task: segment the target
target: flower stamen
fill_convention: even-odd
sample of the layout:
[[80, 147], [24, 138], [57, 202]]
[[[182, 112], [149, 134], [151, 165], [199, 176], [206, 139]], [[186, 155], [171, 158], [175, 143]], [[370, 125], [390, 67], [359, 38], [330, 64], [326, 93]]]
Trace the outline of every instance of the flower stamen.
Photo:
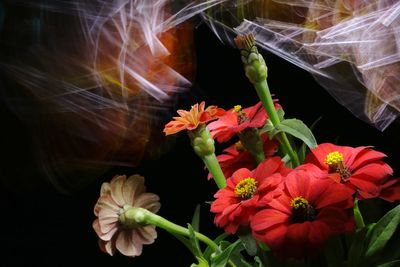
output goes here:
[[250, 199], [254, 194], [257, 188], [257, 182], [254, 178], [248, 177], [239, 182], [236, 186], [234, 191], [235, 191], [236, 196], [237, 196], [243, 199]]
[[330, 152], [326, 157], [324, 163], [330, 167], [336, 167], [338, 164], [343, 163], [344, 158], [342, 153], [341, 153], [337, 151], [333, 151], [335, 152]]
[[240, 105], [235, 105], [232, 111], [233, 113], [237, 113], [241, 111], [242, 110], [242, 106]]
[[329, 168], [331, 172], [335, 172], [339, 174], [342, 180], [343, 180], [351, 176], [351, 174], [347, 167], [344, 164], [344, 158], [343, 154], [337, 151], [333, 151], [328, 154], [325, 159], [324, 162]]
[[301, 196], [300, 196], [293, 198], [290, 204], [292, 208], [292, 216], [291, 218], [294, 223], [301, 223], [307, 221], [313, 221], [316, 215], [316, 212], [313, 206], [309, 204], [308, 200], [307, 200]]
[[235, 149], [240, 152], [242, 152], [246, 150], [242, 142], [240, 141], [239, 141], [235, 143]]

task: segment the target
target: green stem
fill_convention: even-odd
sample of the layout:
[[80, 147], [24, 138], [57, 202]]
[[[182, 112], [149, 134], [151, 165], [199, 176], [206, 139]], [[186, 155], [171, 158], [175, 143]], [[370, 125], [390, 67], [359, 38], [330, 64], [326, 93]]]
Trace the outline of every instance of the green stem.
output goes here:
[[354, 204], [353, 213], [354, 211], [354, 216], [356, 223], [357, 229], [361, 229], [365, 227], [365, 225], [360, 209], [359, 210], [358, 200], [355, 200]]
[[[135, 220], [140, 223], [146, 224], [150, 224], [163, 229], [171, 233], [188, 237], [191, 235], [188, 229], [171, 222], [164, 218], [145, 209], [141, 208], [132, 208], [125, 213], [131, 212], [131, 215], [127, 214], [126, 216], [129, 217], [133, 216]], [[204, 235], [198, 232], [194, 232], [197, 239], [201, 241], [210, 247], [215, 251], [218, 249], [218, 245], [211, 240], [211, 239]]]
[[220, 189], [225, 188], [226, 186], [226, 179], [222, 171], [218, 161], [215, 155], [215, 153], [213, 153], [202, 157], [202, 159], [205, 164], [207, 168], [210, 172], [215, 182]]
[[[259, 82], [253, 84], [259, 97], [263, 105], [266, 110], [273, 125], [276, 126], [280, 123], [280, 119], [274, 105], [272, 97], [266, 80]], [[297, 155], [293, 149], [285, 133], [279, 133], [280, 137], [279, 139], [281, 143], [283, 149], [285, 153], [289, 155], [293, 164], [293, 167], [300, 165], [299, 160]]]

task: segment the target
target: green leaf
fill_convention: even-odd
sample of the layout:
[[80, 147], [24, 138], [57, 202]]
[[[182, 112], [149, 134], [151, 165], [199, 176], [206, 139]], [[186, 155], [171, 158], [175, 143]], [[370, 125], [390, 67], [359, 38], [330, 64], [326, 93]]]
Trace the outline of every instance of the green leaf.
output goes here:
[[263, 127], [260, 131], [260, 134], [267, 133], [268, 133], [269, 139], [272, 139], [273, 135], [275, 135], [276, 134], [274, 125], [272, 123], [270, 119], [268, 119]]
[[257, 252], [257, 244], [255, 240], [252, 236], [250, 232], [249, 234], [244, 235], [240, 235], [239, 237], [242, 242], [243, 245], [247, 253], [251, 256], [255, 256]]
[[[301, 163], [304, 162], [306, 156], [307, 148], [306, 144], [303, 141], [303, 143], [298, 151], [298, 154], [299, 160]], [[314, 121], [310, 127], [310, 130], [313, 131], [316, 125], [322, 118], [321, 116]]]
[[254, 261], [253, 267], [264, 267], [264, 266], [261, 260], [258, 256], [255, 256], [254, 259], [255, 263]]
[[363, 255], [365, 238], [366, 237], [369, 230], [369, 229], [370, 228], [366, 227], [362, 229], [361, 229], [355, 233], [349, 250], [348, 261], [348, 266], [353, 267], [357, 267], [360, 262], [362, 255]]
[[376, 266], [379, 267], [395, 267], [400, 266], [400, 260], [396, 260], [394, 261], [389, 262]]
[[378, 254], [382, 251], [389, 240], [396, 230], [400, 222], [400, 204], [398, 206], [386, 213], [376, 224], [372, 231], [370, 236], [367, 241], [367, 249], [366, 254], [365, 252], [366, 257], [371, 257]]
[[[228, 236], [230, 235], [226, 233], [224, 233], [220, 235], [215, 239], [214, 240], [213, 239], [214, 243], [219, 244]], [[208, 246], [205, 250], [203, 254], [205, 259], [210, 259], [211, 255], [213, 251], [213, 249], [212, 248]]]
[[384, 250], [380, 253], [379, 254], [379, 260], [378, 260], [376, 265], [383, 264], [387, 262], [389, 262], [400, 259], [400, 251], [399, 247], [400, 239], [400, 228], [397, 228], [397, 229], [389, 241], [386, 245]]
[[195, 209], [194, 216], [193, 214], [191, 225], [195, 231], [199, 231], [200, 217], [200, 205], [198, 204]]
[[[219, 253], [214, 253], [211, 257], [211, 267], [224, 267], [226, 266], [234, 251], [242, 245], [241, 241], [239, 238], [237, 241], [231, 244], [227, 247], [224, 249], [221, 248], [221, 252]], [[224, 243], [224, 240], [223, 242], [220, 243]]]
[[343, 263], [344, 259], [344, 252], [340, 236], [337, 236], [330, 238], [326, 244], [324, 249], [324, 253], [326, 260], [327, 263], [329, 267], [340, 267], [344, 265]]
[[188, 225], [189, 235], [189, 239], [192, 247], [192, 251], [195, 256], [200, 258], [204, 258], [204, 257], [201, 251], [197, 237], [195, 236], [195, 232], [193, 228], [189, 223]]
[[278, 118], [279, 116], [280, 121], [283, 121], [284, 119], [285, 112], [284, 112], [283, 108], [280, 108], [276, 110], [277, 112]]
[[205, 259], [197, 257], [195, 258], [198, 260], [198, 264], [194, 264], [194, 263], [189, 267], [209, 267], [209, 266], [208, 262]]
[[271, 251], [271, 250], [268, 246], [268, 245], [262, 242], [259, 242], [258, 245], [263, 251]]
[[295, 119], [288, 119], [284, 120], [279, 124], [275, 126], [276, 133], [275, 134], [279, 132], [284, 132], [289, 134], [303, 141], [307, 146], [311, 148], [315, 148], [317, 145], [317, 143], [311, 131], [301, 120]]

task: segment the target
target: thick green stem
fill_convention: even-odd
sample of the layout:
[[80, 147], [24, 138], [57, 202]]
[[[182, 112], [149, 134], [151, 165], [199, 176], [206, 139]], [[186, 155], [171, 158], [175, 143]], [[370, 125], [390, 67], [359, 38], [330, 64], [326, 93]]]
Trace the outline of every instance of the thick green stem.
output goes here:
[[218, 161], [214, 153], [211, 154], [203, 157], [202, 158], [202, 159], [213, 178], [218, 187], [221, 189], [226, 187], [226, 179], [222, 171]]
[[[272, 97], [266, 80], [264, 80], [253, 84], [262, 103], [268, 114], [271, 121], [274, 126], [278, 125], [280, 123], [280, 119], [274, 105]], [[281, 143], [283, 149], [286, 154], [288, 154], [292, 161], [293, 167], [300, 165], [299, 160], [297, 155], [293, 149], [285, 133], [279, 133], [280, 137], [279, 139]]]
[[[150, 224], [163, 229], [171, 233], [188, 237], [191, 235], [188, 229], [171, 222], [162, 217], [147, 210], [142, 208], [132, 208], [126, 212], [126, 217], [131, 217], [137, 222], [143, 224]], [[209, 238], [201, 233], [195, 232], [196, 238], [204, 243], [210, 247], [215, 251], [218, 249], [218, 245]]]
[[[277, 126], [280, 122], [280, 119], [276, 111], [270, 91], [266, 80], [267, 76], [268, 70], [262, 55], [258, 53], [254, 36], [251, 34], [236, 37], [235, 40], [236, 44], [241, 51], [241, 57], [244, 67], [246, 75], [250, 81], [254, 86], [261, 101], [269, 116], [273, 126]], [[283, 132], [279, 134], [278, 138], [285, 153], [288, 154], [294, 167], [298, 166], [300, 163], [297, 155], [293, 149], [285, 133]]]

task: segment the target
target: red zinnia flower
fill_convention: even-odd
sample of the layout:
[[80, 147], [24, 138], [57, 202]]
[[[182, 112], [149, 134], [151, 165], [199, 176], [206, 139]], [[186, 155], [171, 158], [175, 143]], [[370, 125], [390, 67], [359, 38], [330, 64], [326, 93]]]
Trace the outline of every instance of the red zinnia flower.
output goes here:
[[[237, 170], [241, 168], [254, 169], [257, 165], [255, 158], [251, 154], [251, 153], [244, 148], [240, 141], [231, 146], [223, 150], [223, 154], [217, 156], [217, 159], [220, 165], [225, 177], [231, 177], [233, 173]], [[267, 136], [266, 134], [261, 137], [264, 143], [263, 144], [264, 154], [266, 158], [273, 156], [277, 150], [278, 144], [274, 141], [269, 140], [268, 134]], [[209, 174], [208, 178], [211, 179], [211, 174]]]
[[314, 164], [323, 170], [327, 170], [330, 178], [339, 183], [343, 183], [354, 191], [353, 193], [357, 191], [360, 198], [374, 198], [379, 196], [382, 189], [391, 185], [394, 181], [390, 178], [393, 172], [392, 168], [387, 164], [380, 160], [387, 156], [380, 152], [374, 150], [369, 147], [358, 147], [354, 148], [346, 146], [337, 146], [329, 143], [325, 143], [319, 145], [307, 156], [305, 162]]
[[270, 201], [266, 208], [260, 211], [254, 215], [251, 221], [251, 226], [254, 238], [266, 243], [279, 258], [300, 258], [306, 255], [311, 255], [321, 248], [325, 241], [331, 236], [351, 231], [354, 229], [354, 221], [347, 209], [353, 207], [352, 195], [352, 191], [346, 187], [329, 179], [321, 179], [323, 174], [328, 175], [321, 170], [313, 171], [312, 168], [308, 171], [305, 165], [302, 168], [294, 170], [285, 178], [283, 192], [279, 197]]
[[205, 109], [205, 103], [204, 101], [199, 104], [192, 106], [190, 111], [182, 110], [178, 110], [177, 112], [180, 116], [178, 117], [174, 117], [173, 120], [166, 124], [163, 132], [167, 135], [171, 135], [183, 130], [193, 130], [197, 128], [200, 124], [204, 124], [209, 121], [216, 119], [224, 114], [226, 110], [216, 107], [218, 106], [210, 106]]
[[216, 121], [209, 124], [208, 123], [208, 127], [214, 139], [215, 139], [219, 142], [224, 142], [229, 140], [233, 136], [237, 133], [245, 129], [250, 127], [255, 128], [259, 128], [263, 126], [267, 120], [268, 116], [265, 110], [262, 106], [261, 102], [258, 102], [257, 104], [251, 107], [243, 109], [243, 111], [239, 105], [232, 109], [228, 111]]
[[217, 192], [214, 196], [216, 199], [211, 206], [211, 212], [216, 213], [214, 222], [220, 227], [224, 228], [226, 232], [234, 234], [240, 225], [248, 225], [252, 216], [267, 203], [280, 194], [280, 190], [275, 190], [281, 185], [281, 174], [285, 174], [289, 172], [279, 157], [275, 157], [262, 161], [255, 170], [251, 171], [245, 168], [240, 169], [233, 173], [232, 177], [227, 180], [227, 186]]

